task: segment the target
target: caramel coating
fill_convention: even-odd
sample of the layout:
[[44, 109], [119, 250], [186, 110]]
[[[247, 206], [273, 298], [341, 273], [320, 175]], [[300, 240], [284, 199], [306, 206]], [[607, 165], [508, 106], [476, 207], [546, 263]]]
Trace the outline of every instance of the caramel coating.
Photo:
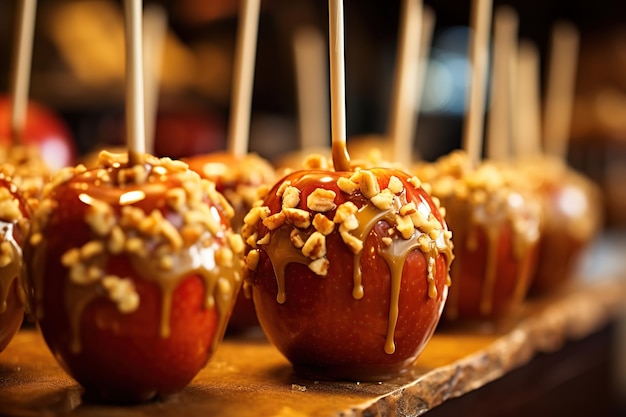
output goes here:
[[[143, 165], [128, 165], [127, 154], [114, 154], [104, 151], [100, 154], [99, 167], [88, 170], [83, 166], [61, 170], [44, 189], [43, 198], [34, 215], [28, 242], [30, 275], [29, 281], [33, 312], [39, 320], [46, 317], [48, 305], [45, 301], [47, 274], [51, 268], [59, 268], [58, 262], [67, 275], [63, 280], [64, 310], [71, 327], [70, 351], [77, 353], [81, 350], [80, 324], [83, 312], [92, 301], [103, 298], [115, 304], [120, 313], [129, 314], [137, 310], [142, 302], [135, 288], [136, 282], [129, 277], [109, 273], [109, 264], [115, 259], [125, 258], [138, 275], [159, 287], [161, 292], [160, 335], [166, 339], [170, 333], [170, 310], [173, 292], [184, 279], [192, 274], [200, 275], [205, 285], [205, 307], [216, 307], [220, 321], [214, 343], [218, 343], [225, 329], [229, 314], [241, 284], [243, 241], [230, 227], [228, 221], [233, 215], [233, 209], [210, 181], [203, 180], [182, 162], [145, 155]], [[82, 216], [82, 225], [74, 231], [77, 237], [69, 246], [58, 237], [50, 235], [49, 230], [58, 230], [58, 224], [64, 224], [67, 216]], [[55, 261], [50, 254], [61, 251], [61, 258]]]
[[[276, 303], [285, 304], [290, 292], [286, 286], [286, 268], [290, 263], [304, 264], [321, 279], [326, 279], [332, 265], [327, 252], [327, 240], [339, 238], [352, 255], [352, 297], [356, 300], [362, 299], [367, 291], [367, 285], [363, 283], [363, 272], [361, 268], [361, 256], [371, 256], [364, 253], [364, 243], [377, 224], [383, 222], [389, 225], [388, 236], [382, 237], [378, 253], [386, 262], [390, 272], [392, 290], [389, 302], [388, 326], [384, 348], [385, 353], [392, 355], [396, 349], [394, 338], [397, 319], [401, 277], [405, 260], [413, 250], [420, 251], [426, 259], [428, 288], [428, 297], [435, 298], [439, 296], [435, 283], [436, 261], [442, 254], [445, 259], [445, 277], [453, 258], [451, 236], [443, 221], [424, 200], [417, 207], [413, 201], [409, 201], [408, 192], [402, 180], [419, 184], [418, 180], [410, 181], [406, 174], [395, 170], [381, 170], [390, 173], [388, 180], [380, 180], [381, 173], [374, 169], [358, 169], [354, 172], [343, 172], [333, 180], [328, 171], [304, 171], [294, 174], [275, 186], [261, 203], [257, 204], [244, 219], [243, 236], [248, 245], [246, 263], [249, 269], [244, 282], [244, 289], [250, 292], [255, 280], [255, 271], [261, 257], [268, 257], [273, 267], [278, 290], [276, 296]], [[274, 228], [276, 215], [284, 214], [285, 220]], [[325, 184], [312, 189], [305, 184], [312, 183]], [[276, 196], [280, 204], [267, 205]], [[379, 202], [382, 197], [389, 204]], [[449, 276], [446, 285], [450, 284]]]
[[452, 279], [455, 284], [451, 290], [444, 315], [449, 319], [467, 319], [500, 318], [515, 310], [526, 296], [534, 271], [537, 250], [543, 221], [540, 204], [523, 175], [496, 163], [484, 162], [476, 167], [472, 167], [464, 152], [458, 151], [445, 156], [432, 164], [422, 164], [415, 169], [417, 173], [445, 209], [447, 221], [455, 237], [456, 259], [451, 271]]

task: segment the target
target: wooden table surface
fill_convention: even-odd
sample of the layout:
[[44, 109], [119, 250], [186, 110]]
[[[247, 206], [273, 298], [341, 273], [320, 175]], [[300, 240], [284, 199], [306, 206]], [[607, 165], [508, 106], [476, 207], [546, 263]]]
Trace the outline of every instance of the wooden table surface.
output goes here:
[[213, 358], [188, 387], [176, 396], [160, 402], [130, 407], [106, 406], [81, 402], [81, 387], [65, 374], [57, 364], [37, 331], [33, 329], [23, 329], [0, 356], [0, 414], [11, 416], [52, 415], [116, 416], [277, 416], [286, 417], [323, 416], [397, 416], [420, 415], [448, 400], [472, 391], [525, 364], [538, 353], [556, 351], [567, 341], [582, 339], [621, 315], [626, 297], [626, 287], [623, 280], [605, 280], [598, 283], [580, 284], [551, 297], [529, 301], [520, 315], [511, 321], [494, 326], [477, 325], [441, 326], [408, 375], [382, 383], [332, 383], [297, 379], [292, 375], [289, 363], [259, 333], [241, 337], [227, 337]]

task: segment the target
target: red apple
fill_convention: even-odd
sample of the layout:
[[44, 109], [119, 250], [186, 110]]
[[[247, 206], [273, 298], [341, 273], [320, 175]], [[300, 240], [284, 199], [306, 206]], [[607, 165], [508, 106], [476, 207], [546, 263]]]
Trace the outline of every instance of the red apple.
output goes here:
[[56, 176], [34, 215], [31, 231], [24, 251], [28, 272], [28, 292], [32, 307], [47, 344], [66, 371], [85, 387], [87, 394], [104, 401], [119, 402], [137, 402], [171, 394], [184, 388], [207, 362], [223, 336], [241, 281], [243, 243], [240, 236], [233, 233], [228, 221], [233, 210], [210, 182], [201, 179], [183, 163], [146, 156], [144, 165], [128, 165], [125, 155], [105, 154], [101, 158], [100, 167], [90, 170], [66, 169]]
[[446, 211], [446, 221], [454, 235], [455, 251], [455, 261], [451, 269], [452, 286], [443, 316], [449, 320], [498, 320], [514, 313], [522, 304], [526, 297], [535, 269], [542, 220], [539, 200], [518, 177], [524, 177], [521, 173], [493, 163], [484, 162], [474, 169], [470, 166], [465, 154], [457, 152], [442, 158], [434, 164], [419, 169], [418, 175], [432, 186], [432, 195], [438, 198]]
[[[235, 231], [240, 231], [244, 216], [258, 199], [257, 190], [262, 186], [273, 184], [275, 180], [275, 172], [270, 163], [256, 154], [250, 153], [242, 157], [238, 157], [230, 153], [222, 152], [208, 154], [198, 155], [182, 159], [193, 170], [200, 174], [200, 176], [216, 183], [217, 190], [223, 194], [236, 211], [231, 223]], [[259, 325], [251, 298], [242, 291], [238, 296], [228, 327], [229, 331], [242, 331]]]
[[27, 231], [30, 214], [29, 210], [16, 185], [3, 175], [0, 175], [0, 223], [2, 231], [0, 238], [0, 353], [6, 347], [20, 328], [24, 315], [24, 293], [22, 285], [22, 254], [21, 247], [24, 235]]
[[537, 270], [530, 289], [533, 294], [549, 293], [559, 289], [573, 278], [573, 270], [581, 254], [600, 230], [601, 224], [601, 198], [599, 190], [586, 178], [567, 167], [563, 161], [546, 157], [520, 161], [520, 167], [527, 177], [529, 182], [541, 199], [543, 216], [545, 220], [539, 246]]
[[446, 299], [449, 282], [448, 270], [452, 257], [450, 235], [436, 204], [420, 186], [417, 179], [397, 170], [377, 168], [345, 172], [323, 171], [297, 171], [280, 180], [267, 194], [262, 204], [252, 209], [246, 217], [242, 234], [248, 245], [246, 258], [247, 272], [244, 285], [251, 288], [258, 319], [266, 335], [291, 362], [297, 374], [306, 377], [357, 380], [380, 380], [404, 372], [417, 358], [434, 332]]
[[[28, 105], [23, 136], [23, 145], [36, 147], [40, 152], [42, 158], [50, 169], [54, 171], [73, 164], [77, 154], [76, 145], [66, 124], [55, 114], [49, 109], [38, 103], [30, 101]], [[0, 145], [10, 146], [11, 134], [11, 103], [7, 96], [0, 97]]]
[[224, 121], [216, 114], [196, 109], [183, 108], [178, 110], [160, 111], [156, 121], [154, 143], [154, 151], [156, 155], [174, 158], [179, 158], [208, 153], [224, 149], [226, 142], [226, 129]]

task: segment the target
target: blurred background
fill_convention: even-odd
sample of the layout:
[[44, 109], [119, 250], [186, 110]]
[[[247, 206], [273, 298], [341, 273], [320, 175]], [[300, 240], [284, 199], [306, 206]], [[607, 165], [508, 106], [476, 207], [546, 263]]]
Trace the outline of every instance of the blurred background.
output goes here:
[[[543, 93], [551, 27], [561, 18], [573, 22], [582, 32], [569, 156], [572, 165], [595, 180], [604, 191], [607, 229], [626, 226], [626, 120], [626, 6], [619, 0], [574, 1], [556, 0], [494, 1], [494, 9], [506, 3], [519, 13], [519, 36], [533, 42], [539, 50]], [[124, 83], [123, 19], [120, 1], [104, 0], [65, 1], [40, 0], [34, 46], [31, 97], [55, 110], [69, 124], [80, 155], [99, 148], [123, 143]], [[156, 153], [175, 157], [224, 149], [228, 125], [233, 57], [237, 24], [238, 0], [175, 0], [144, 3], [161, 5], [167, 11], [168, 31], [163, 52], [159, 96], [159, 113], [156, 130]], [[327, 2], [319, 0], [267, 0], [262, 2], [253, 101], [250, 149], [271, 160], [299, 147], [297, 92], [293, 44], [295, 35], [302, 27], [314, 27], [327, 41]], [[396, 0], [386, 2], [346, 0], [345, 7], [348, 136], [386, 133], [389, 114], [397, 44], [400, 2]], [[460, 146], [468, 70], [467, 57], [469, 1], [450, 0], [424, 1], [437, 16], [415, 138], [415, 155], [430, 161]], [[8, 91], [14, 33], [15, 1], [0, 2], [0, 90]], [[319, 123], [327, 128], [327, 119]]]
[[[540, 57], [540, 95], [544, 95], [551, 30], [556, 22], [565, 18], [580, 30], [580, 49], [568, 156], [569, 164], [595, 181], [602, 190], [606, 234], [582, 268], [587, 277], [624, 272], [626, 216], [626, 4], [621, 0], [494, 0], [494, 9], [507, 4], [519, 13], [519, 37], [535, 43]], [[33, 55], [30, 97], [54, 110], [68, 124], [81, 157], [103, 147], [124, 144], [124, 23], [120, 0], [39, 0]], [[161, 5], [167, 13], [168, 27], [161, 63], [155, 152], [161, 156], [179, 157], [225, 149], [227, 136], [239, 2], [235, 0], [146, 1], [144, 6]], [[298, 92], [295, 65], [294, 39], [303, 27], [317, 31], [327, 49], [328, 15], [326, 0], [262, 0], [251, 119], [250, 149], [273, 161], [300, 146]], [[345, 0], [347, 121], [348, 137], [387, 133], [397, 48], [400, 1]], [[424, 0], [436, 17], [414, 142], [414, 156], [430, 161], [461, 146], [468, 72], [467, 51], [470, 0]], [[14, 1], [0, 1], [0, 92], [7, 93], [10, 84], [16, 12]], [[618, 386], [626, 393], [626, 359], [622, 352], [616, 352]], [[329, 138], [328, 114], [319, 121], [321, 132]], [[327, 51], [324, 60], [322, 79], [327, 76]], [[626, 341], [626, 323], [621, 331]]]

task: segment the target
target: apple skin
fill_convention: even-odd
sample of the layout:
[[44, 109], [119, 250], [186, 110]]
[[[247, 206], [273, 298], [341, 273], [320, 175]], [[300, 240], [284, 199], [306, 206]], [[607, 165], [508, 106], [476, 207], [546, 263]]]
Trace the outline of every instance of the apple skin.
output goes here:
[[155, 126], [154, 151], [156, 155], [174, 158], [180, 158], [213, 152], [226, 148], [226, 129], [224, 121], [216, 114], [196, 109], [188, 109], [184, 107], [180, 110], [159, 111]]
[[[518, 313], [525, 299], [532, 281], [538, 254], [538, 243], [533, 244], [522, 257], [515, 256], [511, 225], [505, 224], [499, 227], [495, 241], [490, 242], [484, 228], [478, 227], [475, 232], [476, 246], [472, 248], [468, 247], [466, 238], [454, 225], [457, 221], [468, 222], [469, 217], [457, 219], [448, 211], [447, 220], [450, 228], [459, 239], [455, 239], [455, 260], [451, 273], [453, 283], [443, 315], [443, 321], [500, 320]], [[495, 249], [495, 275], [491, 296], [485, 296], [485, 290], [489, 260], [488, 252], [490, 247]]]
[[537, 187], [542, 200], [542, 206], [545, 219], [545, 225], [540, 240], [536, 274], [530, 289], [532, 295], [548, 294], [558, 290], [573, 280], [574, 269], [579, 258], [584, 250], [590, 243], [600, 229], [602, 220], [599, 208], [601, 204], [601, 198], [599, 190], [588, 180], [570, 170], [557, 178], [544, 177]]
[[[93, 231], [84, 220], [88, 206], [79, 196], [87, 194], [98, 200], [107, 202], [119, 215], [121, 194], [138, 189], [145, 191], [145, 199], [132, 204], [147, 213], [158, 209], [177, 229], [183, 221], [182, 215], [168, 206], [163, 195], [166, 190], [181, 186], [181, 180], [166, 176], [157, 176], [157, 180], [135, 186], [98, 186], [95, 173], [103, 170], [97, 169], [77, 174], [69, 181], [57, 185], [45, 198], [56, 202], [42, 227], [36, 230], [43, 236], [43, 246], [28, 239], [24, 253], [28, 268], [27, 295], [48, 347], [65, 370], [85, 388], [87, 397], [101, 402], [122, 403], [136, 403], [170, 395], [184, 388], [204, 366], [221, 340], [241, 282], [241, 266], [234, 260], [239, 280], [231, 285], [225, 311], [219, 311], [217, 301], [213, 306], [206, 305], [208, 289], [200, 273], [186, 267], [176, 271], [176, 284], [169, 299], [171, 309], [168, 316], [162, 315], [166, 292], [161, 281], [148, 277], [127, 253], [108, 254], [104, 274], [130, 278], [139, 297], [138, 309], [123, 314], [116, 304], [104, 295], [104, 289], [96, 284], [94, 298], [71, 297], [72, 291], [83, 291], [84, 287], [72, 282], [68, 268], [60, 261], [68, 250], [81, 246], [93, 239]], [[205, 203], [219, 213], [221, 232], [232, 230], [221, 207], [212, 200]], [[225, 246], [226, 236], [212, 236], [216, 241], [208, 249], [215, 256], [215, 245]], [[164, 316], [170, 328], [168, 336], [161, 333]], [[74, 341], [80, 342], [77, 350]]]
[[[392, 276], [388, 263], [376, 252], [391, 225], [385, 220], [378, 220], [365, 239], [360, 264], [363, 276], [363, 296], [360, 300], [353, 297], [354, 279], [353, 254], [343, 241], [336, 229], [326, 237], [328, 268], [327, 276], [318, 276], [304, 264], [293, 262], [286, 265], [285, 272], [285, 303], [277, 302], [278, 285], [274, 267], [264, 245], [259, 245], [259, 261], [255, 270], [248, 270], [245, 279], [246, 285], [251, 285], [254, 303], [260, 324], [270, 341], [289, 359], [298, 375], [308, 378], [363, 381], [388, 379], [404, 372], [415, 361], [430, 339], [438, 323], [447, 295], [449, 259], [440, 251], [435, 259], [436, 269], [434, 279], [437, 292], [434, 298], [429, 296], [429, 289], [426, 256], [418, 249], [413, 249], [407, 255], [401, 274], [397, 321], [393, 336], [395, 352], [386, 354], [385, 347], [390, 317]], [[270, 208], [270, 214], [281, 210], [281, 199], [276, 196], [277, 189], [284, 181], [301, 190], [299, 209], [307, 209], [306, 197], [318, 187], [336, 192], [335, 204], [339, 205], [349, 200], [359, 208], [369, 202], [360, 192], [352, 195], [342, 194], [337, 185], [338, 177], [351, 177], [352, 172], [312, 171], [298, 171], [286, 176], [267, 195], [263, 204]], [[406, 182], [408, 176], [399, 170], [371, 169], [382, 188], [386, 187], [391, 175], [395, 175], [404, 182], [408, 200], [426, 205], [445, 231], [445, 223], [433, 201], [421, 188], [414, 188]], [[268, 230], [259, 222], [257, 228], [260, 237]], [[334, 215], [334, 210], [328, 213], [330, 220]]]
[[[23, 321], [25, 309], [24, 302], [24, 293], [22, 285], [22, 278], [21, 273], [16, 274], [15, 269], [22, 272], [22, 258], [15, 259], [8, 265], [0, 267], [0, 353], [4, 350], [18, 331]], [[7, 239], [4, 235], [1, 240], [10, 242], [16, 249], [20, 249], [22, 244], [30, 216], [30, 212], [26, 203], [16, 186], [7, 178], [3, 175], [0, 175], [0, 188], [9, 190], [10, 196], [18, 201], [18, 205], [21, 216], [19, 220], [14, 220], [0, 219], [0, 224], [3, 228], [8, 224], [12, 224], [12, 235]], [[4, 302], [6, 304], [3, 309]]]
[[[61, 119], [45, 106], [31, 100], [28, 104], [25, 125], [23, 133], [23, 144], [36, 146], [39, 150], [42, 158], [51, 170], [56, 171], [64, 167], [72, 165], [76, 159], [77, 149], [76, 145], [68, 127]], [[10, 146], [11, 132], [11, 102], [7, 96], [1, 96], [0, 101], [0, 145]]]

